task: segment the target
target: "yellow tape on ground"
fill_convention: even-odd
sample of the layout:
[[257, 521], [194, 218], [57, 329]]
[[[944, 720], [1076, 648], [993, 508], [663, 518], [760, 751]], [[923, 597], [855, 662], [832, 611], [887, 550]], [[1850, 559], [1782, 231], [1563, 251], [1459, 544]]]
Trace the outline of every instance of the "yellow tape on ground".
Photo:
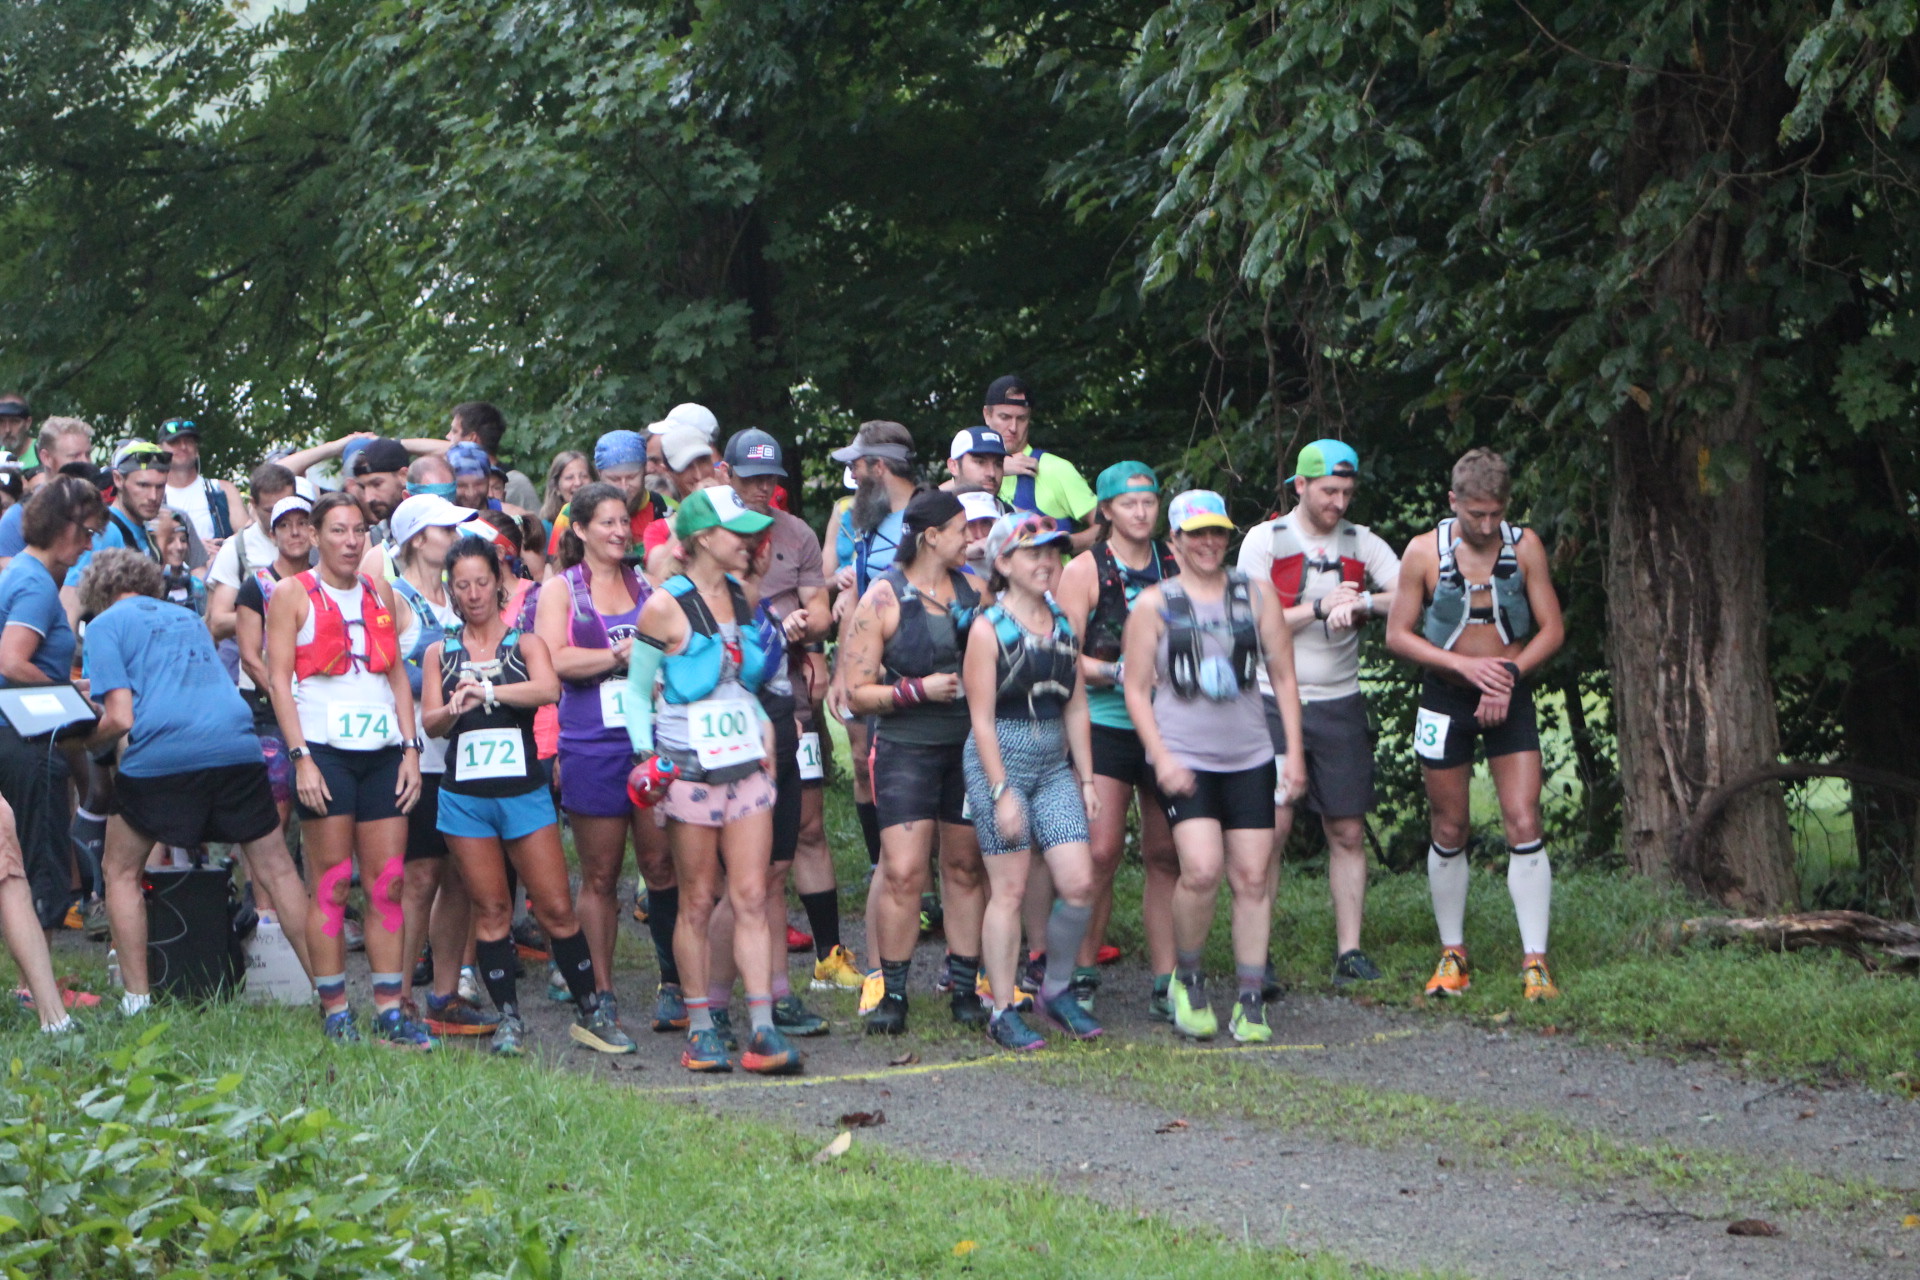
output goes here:
[[[836, 1084], [887, 1079], [987, 1066], [1013, 1067], [1038, 1062], [1059, 1061], [1064, 1055], [1055, 1052], [1043, 1052], [1017, 1056], [991, 1056], [940, 1063], [922, 1063], [822, 1076], [797, 1075], [720, 1081], [690, 1081], [681, 1084], [634, 1087], [633, 1092], [641, 1094], [670, 1094], [778, 1087], [828, 1086]], [[1299, 1052], [1326, 1051], [1326, 1044], [1268, 1044], [1176, 1048], [1172, 1052], [1183, 1057], [1208, 1054], [1255, 1054], [1263, 1052]]]

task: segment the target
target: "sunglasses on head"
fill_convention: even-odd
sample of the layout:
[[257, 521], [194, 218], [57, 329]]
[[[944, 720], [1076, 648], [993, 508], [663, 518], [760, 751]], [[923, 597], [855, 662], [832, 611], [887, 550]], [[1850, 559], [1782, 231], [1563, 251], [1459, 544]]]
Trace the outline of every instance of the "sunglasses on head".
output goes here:
[[119, 467], [124, 468], [131, 464], [152, 460], [160, 468], [170, 467], [172, 456], [171, 451], [151, 446], [128, 450], [120, 456]]
[[175, 435], [186, 433], [198, 434], [197, 423], [191, 420], [182, 418], [175, 418], [164, 421], [161, 425], [161, 429], [164, 434]]

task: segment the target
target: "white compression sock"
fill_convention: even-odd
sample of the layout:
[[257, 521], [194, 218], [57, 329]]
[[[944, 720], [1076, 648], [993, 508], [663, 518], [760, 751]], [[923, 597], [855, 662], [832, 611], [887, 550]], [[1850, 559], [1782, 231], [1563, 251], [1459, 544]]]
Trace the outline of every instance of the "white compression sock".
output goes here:
[[1445, 851], [1436, 844], [1430, 843], [1427, 864], [1431, 897], [1442, 946], [1459, 947], [1464, 945], [1464, 914], [1467, 896], [1469, 869], [1464, 849]]
[[1542, 841], [1537, 840], [1520, 846], [1510, 846], [1508, 885], [1516, 913], [1524, 951], [1529, 954], [1543, 954], [1547, 950], [1552, 886], [1551, 866]]

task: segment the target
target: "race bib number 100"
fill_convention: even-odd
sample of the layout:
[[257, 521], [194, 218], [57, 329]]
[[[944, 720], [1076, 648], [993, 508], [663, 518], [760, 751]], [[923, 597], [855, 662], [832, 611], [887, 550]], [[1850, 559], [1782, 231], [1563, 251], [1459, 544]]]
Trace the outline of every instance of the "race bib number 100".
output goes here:
[[1423, 707], [1418, 710], [1414, 733], [1414, 748], [1417, 756], [1423, 759], [1438, 761], [1444, 759], [1451, 717]]
[[738, 699], [707, 699], [691, 704], [688, 715], [689, 740], [703, 769], [710, 771], [763, 758], [764, 749], [754, 704]]
[[377, 750], [389, 745], [393, 738], [394, 712], [392, 708], [373, 704], [337, 703], [328, 710], [328, 744], [342, 750]]
[[510, 728], [472, 730], [461, 735], [454, 764], [456, 780], [464, 782], [503, 778], [525, 778], [527, 773], [523, 739], [519, 730]]
[[628, 722], [626, 704], [631, 690], [625, 676], [601, 683], [599, 689], [602, 721], [606, 728], [626, 728]]

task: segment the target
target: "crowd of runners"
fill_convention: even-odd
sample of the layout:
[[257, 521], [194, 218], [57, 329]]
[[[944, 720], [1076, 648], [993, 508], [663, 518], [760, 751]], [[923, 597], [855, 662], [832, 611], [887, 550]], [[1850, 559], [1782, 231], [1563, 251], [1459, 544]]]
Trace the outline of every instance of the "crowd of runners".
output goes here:
[[[1318, 814], [1328, 848], [1337, 984], [1380, 979], [1361, 944], [1377, 728], [1359, 683], [1361, 635], [1378, 622], [1389, 650], [1425, 672], [1412, 739], [1430, 800], [1429, 878], [1441, 952], [1427, 992], [1465, 991], [1470, 773], [1479, 743], [1497, 790], [1528, 1000], [1558, 995], [1546, 961], [1552, 878], [1539, 820], [1542, 762], [1530, 678], [1562, 643], [1560, 612], [1540, 538], [1507, 522], [1508, 464], [1483, 448], [1454, 464], [1447, 513], [1399, 554], [1349, 517], [1362, 460], [1336, 439], [1302, 448], [1275, 517], [1239, 532], [1215, 492], [1165, 494], [1153, 467], [1120, 461], [1088, 481], [1062, 454], [1032, 444], [1034, 401], [1019, 377], [990, 384], [980, 422], [953, 435], [941, 477], [905, 425], [873, 420], [832, 456], [848, 488], [821, 535], [787, 509], [800, 480], [777, 439], [690, 404], [553, 458], [542, 487], [503, 463], [501, 411], [480, 401], [456, 406], [443, 437], [353, 436], [264, 458], [240, 486], [201, 474], [199, 426], [174, 418], [144, 438], [105, 441], [77, 417], [36, 418], [18, 395], [0, 401], [0, 688], [71, 685], [98, 715], [88, 734], [60, 740], [0, 716], [0, 922], [46, 1034], [74, 1029], [45, 931], [88, 928], [118, 953], [121, 1013], [137, 1017], [152, 1000], [142, 871], [231, 845], [261, 916], [278, 922], [312, 981], [326, 1038], [432, 1049], [443, 1036], [489, 1036], [495, 1053], [524, 1052], [523, 979], [573, 1009], [572, 1040], [604, 1054], [636, 1053], [635, 1029], [674, 1035], [690, 1071], [798, 1071], [796, 1039], [829, 1032], [799, 989], [856, 989], [866, 1033], [902, 1035], [918, 991], [945, 996], [952, 1019], [1015, 1051], [1103, 1034], [1095, 1011], [1116, 879], [1134, 812], [1153, 1015], [1192, 1039], [1226, 1034], [1245, 1044], [1271, 1039], [1269, 938], [1281, 853], [1298, 809]], [[823, 806], [831, 718], [844, 725], [869, 866], [863, 963], [844, 942]], [[621, 1010], [615, 943], [626, 910], [645, 923], [658, 968], [650, 1003]], [[1232, 978], [1202, 964], [1223, 880], [1229, 891]], [[947, 947], [939, 972], [914, 980], [915, 946], [936, 925]], [[370, 990], [349, 990], [346, 955], [364, 947]], [[631, 904], [617, 895], [630, 846], [642, 888]], [[809, 931], [788, 924], [791, 888]]]

